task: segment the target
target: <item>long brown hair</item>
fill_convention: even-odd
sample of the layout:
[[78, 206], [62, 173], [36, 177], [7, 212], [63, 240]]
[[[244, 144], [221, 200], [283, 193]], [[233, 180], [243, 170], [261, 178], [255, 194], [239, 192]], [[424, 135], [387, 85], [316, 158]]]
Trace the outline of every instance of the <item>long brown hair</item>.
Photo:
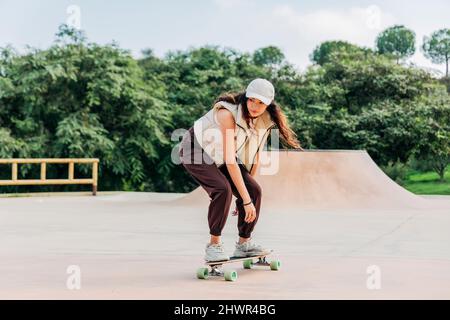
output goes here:
[[[267, 108], [272, 120], [274, 121], [278, 128], [280, 132], [281, 140], [287, 145], [292, 147], [296, 149], [302, 149], [300, 144], [295, 133], [289, 126], [287, 118], [282, 111], [280, 106], [273, 100]], [[250, 119], [250, 115], [248, 111], [247, 104], [248, 99], [245, 95], [245, 91], [240, 93], [226, 93], [220, 96], [214, 101], [214, 105], [218, 102], [223, 101], [234, 104], [242, 104], [242, 112], [244, 119], [249, 127]]]

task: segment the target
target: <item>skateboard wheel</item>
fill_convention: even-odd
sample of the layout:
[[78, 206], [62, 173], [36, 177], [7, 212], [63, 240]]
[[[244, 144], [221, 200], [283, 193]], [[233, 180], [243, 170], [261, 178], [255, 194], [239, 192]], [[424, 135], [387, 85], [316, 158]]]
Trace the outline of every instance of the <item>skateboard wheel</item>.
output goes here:
[[243, 265], [244, 268], [247, 269], [251, 269], [253, 264], [253, 260], [249, 259], [248, 260], [244, 260]]
[[271, 270], [272, 270], [276, 271], [280, 269], [281, 265], [281, 262], [279, 260], [275, 260], [270, 262], [270, 266]]
[[197, 278], [202, 279], [207, 279], [209, 276], [209, 272], [208, 268], [202, 268], [204, 267], [197, 269]]
[[225, 271], [224, 276], [225, 280], [228, 281], [236, 281], [237, 279], [237, 272], [233, 270], [228, 270], [230, 271]]

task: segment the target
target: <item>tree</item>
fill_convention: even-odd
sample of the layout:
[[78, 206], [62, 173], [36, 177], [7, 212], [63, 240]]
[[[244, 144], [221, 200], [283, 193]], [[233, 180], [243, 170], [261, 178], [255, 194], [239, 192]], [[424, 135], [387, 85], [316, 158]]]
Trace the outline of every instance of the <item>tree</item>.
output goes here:
[[424, 36], [423, 47], [424, 55], [434, 63], [439, 64], [446, 63], [446, 77], [449, 78], [449, 71], [450, 49], [450, 29], [442, 29], [432, 33], [431, 37]]
[[[251, 53], [243, 53], [231, 48], [222, 50], [215, 46], [208, 46], [181, 51], [170, 52], [163, 58], [157, 57], [150, 48], [143, 51], [143, 59], [135, 60], [127, 50], [120, 49], [117, 44], [103, 45], [87, 43], [82, 33], [62, 26], [55, 44], [45, 50], [32, 49], [20, 55], [11, 48], [0, 48], [0, 157], [97, 157], [101, 159], [99, 171], [101, 190], [125, 190], [186, 192], [196, 185], [186, 172], [175, 165], [171, 156], [177, 142], [169, 140], [175, 128], [189, 128], [197, 118], [209, 111], [215, 98], [222, 93], [244, 90], [249, 81], [258, 77], [270, 79], [274, 83], [277, 93], [276, 99], [286, 114], [303, 147], [330, 149], [366, 149], [379, 165], [406, 160], [413, 154], [422, 161], [422, 156], [430, 158], [441, 177], [448, 162], [450, 133], [449, 100], [445, 85], [449, 86], [449, 78], [435, 79], [424, 70], [400, 65], [388, 57], [343, 41], [323, 42], [310, 57], [316, 63], [302, 73], [286, 61], [281, 51], [275, 47], [266, 47]], [[33, 177], [39, 174], [38, 166], [26, 173], [24, 164], [20, 171], [21, 178]], [[55, 175], [49, 173], [48, 177], [56, 178], [67, 175], [66, 167]], [[0, 178], [9, 178], [10, 172], [0, 169]]]
[[385, 30], [379, 34], [376, 40], [376, 46], [379, 53], [391, 56], [396, 59], [397, 65], [400, 59], [405, 58], [412, 56], [415, 52], [415, 32], [401, 25], [397, 25], [389, 28]]
[[330, 58], [332, 54], [339, 51], [342, 52], [352, 53], [353, 52], [359, 52], [361, 53], [370, 51], [370, 49], [362, 48], [360, 47], [345, 41], [325, 41], [316, 47], [313, 52], [310, 56], [310, 60], [320, 65], [322, 65], [330, 61]]
[[[155, 85], [151, 80], [144, 82], [143, 73], [136, 61], [128, 52], [113, 45], [102, 46], [92, 43], [87, 43], [77, 35], [76, 31], [66, 28], [61, 28], [54, 46], [44, 50], [31, 49], [27, 54], [18, 55], [9, 50], [3, 50], [0, 58], [0, 157], [50, 158], [55, 157], [97, 157], [102, 160], [99, 168], [100, 186], [103, 190], [123, 190], [129, 188], [136, 190], [155, 190], [161, 180], [156, 173], [156, 168], [166, 154], [160, 151], [171, 143], [165, 133], [171, 125], [170, 110], [165, 102], [165, 92], [161, 88], [154, 90]], [[77, 165], [76, 171], [86, 174], [89, 168]], [[58, 171], [54, 177], [66, 176], [68, 171]], [[21, 168], [20, 173], [22, 178], [26, 178], [27, 172]], [[35, 174], [38, 169], [35, 165], [34, 170], [29, 172]]]
[[358, 114], [365, 108], [384, 100], [390, 100], [396, 103], [412, 100], [416, 97], [424, 94], [428, 94], [429, 88], [434, 82], [429, 74], [422, 70], [414, 68], [406, 68], [397, 64], [386, 56], [359, 50], [346, 51], [338, 50], [331, 53], [326, 57], [329, 62], [322, 65], [310, 67], [305, 74], [305, 85], [297, 90], [305, 104], [325, 103], [333, 107], [333, 109], [346, 108], [350, 114]]
[[84, 31], [80, 30], [77, 29], [66, 24], [63, 24], [59, 26], [58, 31], [55, 35], [56, 39], [55, 42], [57, 43], [66, 44], [70, 43], [75, 44], [82, 44], [86, 42], [87, 38]]
[[267, 66], [273, 68], [280, 65], [283, 61], [285, 57], [281, 50], [277, 47], [273, 46], [269, 46], [267, 47], [261, 48], [257, 50], [253, 53], [253, 61], [256, 65], [261, 66]]
[[[337, 50], [331, 52], [326, 56], [327, 62], [322, 65], [312, 65], [298, 82], [291, 84], [281, 92], [287, 105], [295, 109], [289, 115], [301, 141], [306, 143], [307, 147], [326, 149], [366, 149], [379, 165], [400, 161], [405, 162], [418, 146], [422, 134], [426, 128], [422, 128], [415, 120], [419, 119], [425, 124], [427, 115], [419, 112], [417, 105], [421, 97], [438, 94], [446, 94], [444, 86], [423, 70], [405, 67], [397, 64], [386, 56], [359, 50]], [[435, 151], [435, 159], [441, 159]]]
[[445, 168], [450, 164], [450, 98], [446, 91], [439, 94], [431, 95], [421, 99], [420, 103], [416, 104], [416, 109], [421, 115], [415, 119], [418, 122], [417, 131], [420, 137], [417, 142], [415, 150], [415, 156], [418, 160], [425, 161], [439, 176], [441, 181], [444, 181]]

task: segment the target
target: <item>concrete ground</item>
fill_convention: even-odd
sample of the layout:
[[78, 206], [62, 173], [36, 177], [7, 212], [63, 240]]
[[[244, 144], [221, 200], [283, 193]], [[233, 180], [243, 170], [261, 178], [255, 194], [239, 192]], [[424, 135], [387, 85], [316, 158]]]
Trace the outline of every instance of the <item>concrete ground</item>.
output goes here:
[[[252, 270], [244, 270], [240, 264], [227, 264], [226, 269], [236, 269], [239, 276], [237, 282], [227, 282], [220, 278], [202, 280], [196, 279], [196, 270], [203, 265], [204, 246], [208, 240], [207, 206], [187, 206], [178, 201], [184, 194], [171, 194], [120, 192], [99, 192], [96, 197], [83, 193], [0, 198], [0, 299], [450, 299], [450, 197], [427, 197], [438, 206], [431, 209], [356, 209], [318, 210], [306, 209], [292, 210], [264, 208], [254, 234], [254, 240], [275, 250], [273, 258], [281, 260], [282, 265], [279, 271], [258, 267]], [[223, 234], [223, 240], [228, 252], [232, 252], [237, 235], [237, 218], [230, 215]], [[80, 289], [69, 289], [80, 282]]]

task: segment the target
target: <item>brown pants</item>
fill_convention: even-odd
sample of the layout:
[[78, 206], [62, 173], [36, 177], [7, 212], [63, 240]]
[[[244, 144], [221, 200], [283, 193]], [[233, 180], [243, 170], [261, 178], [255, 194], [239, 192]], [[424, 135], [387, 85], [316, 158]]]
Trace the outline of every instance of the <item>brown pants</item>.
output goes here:
[[239, 167], [246, 187], [256, 209], [256, 217], [254, 221], [250, 223], [245, 222], [245, 211], [242, 199], [233, 182], [225, 164], [217, 166], [199, 144], [194, 135], [193, 127], [192, 126], [184, 136], [180, 145], [179, 154], [180, 159], [183, 166], [193, 178], [197, 182], [203, 187], [208, 194], [211, 200], [208, 211], [208, 219], [210, 234], [216, 236], [220, 236], [228, 217], [233, 194], [236, 198], [236, 206], [238, 210], [238, 224], [239, 236], [245, 238], [250, 238], [252, 232], [258, 220], [261, 203], [261, 188], [254, 178], [252, 177], [243, 164], [239, 163]]

